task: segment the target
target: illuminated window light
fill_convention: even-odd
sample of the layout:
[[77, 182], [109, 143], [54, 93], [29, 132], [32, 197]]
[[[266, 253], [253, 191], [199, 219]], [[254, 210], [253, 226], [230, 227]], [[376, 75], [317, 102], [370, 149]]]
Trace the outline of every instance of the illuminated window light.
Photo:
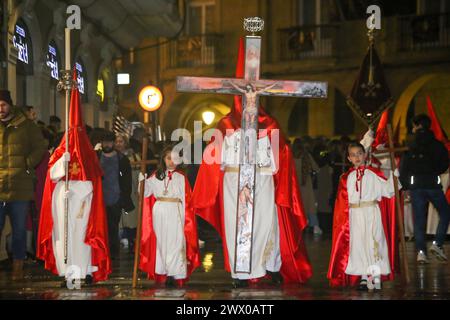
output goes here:
[[97, 95], [101, 98], [101, 102], [105, 101], [104, 100], [105, 95], [104, 88], [104, 83], [103, 79], [98, 79], [97, 86]]
[[120, 85], [126, 85], [130, 84], [130, 74], [128, 73], [118, 73], [117, 76], [117, 84]]

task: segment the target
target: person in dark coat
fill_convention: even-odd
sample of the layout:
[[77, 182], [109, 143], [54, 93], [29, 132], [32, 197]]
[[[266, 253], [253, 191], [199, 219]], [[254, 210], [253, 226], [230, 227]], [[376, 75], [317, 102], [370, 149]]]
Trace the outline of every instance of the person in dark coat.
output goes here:
[[447, 261], [443, 246], [450, 219], [450, 209], [442, 189], [439, 176], [449, 168], [449, 159], [448, 152], [443, 143], [437, 140], [430, 129], [431, 121], [427, 115], [423, 114], [419, 114], [412, 119], [414, 137], [409, 146], [409, 150], [403, 158], [400, 167], [400, 178], [403, 188], [409, 190], [414, 213], [414, 233], [417, 252], [417, 263], [427, 263], [427, 257], [425, 231], [429, 201], [432, 203], [439, 213], [440, 219], [437, 229], [435, 240], [430, 248], [430, 252], [436, 256], [439, 260]]
[[10, 94], [9, 90], [0, 90], [0, 240], [5, 221], [6, 215], [9, 215], [12, 228], [12, 244], [13, 266], [12, 280], [19, 280], [23, 279], [23, 262], [26, 257], [26, 224], [29, 207], [29, 202], [34, 198], [34, 187], [33, 182], [35, 174], [34, 168], [38, 165], [42, 158], [47, 146], [45, 141], [39, 128], [35, 123], [28, 119], [20, 109], [14, 106]]
[[111, 132], [106, 132], [101, 141], [102, 150], [97, 153], [104, 173], [103, 178], [103, 194], [105, 202], [107, 214], [109, 243], [111, 258], [116, 260], [119, 255], [120, 244], [119, 235], [119, 224], [122, 213], [127, 212], [135, 208], [131, 198], [132, 188], [132, 172], [130, 162], [128, 157], [114, 149], [115, 134]]

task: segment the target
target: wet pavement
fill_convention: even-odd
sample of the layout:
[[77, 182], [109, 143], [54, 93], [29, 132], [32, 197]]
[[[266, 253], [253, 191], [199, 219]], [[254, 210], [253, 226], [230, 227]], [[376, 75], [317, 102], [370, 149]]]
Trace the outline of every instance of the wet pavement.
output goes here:
[[206, 242], [205, 247], [201, 250], [202, 266], [195, 271], [186, 287], [182, 289], [169, 289], [158, 287], [151, 281], [145, 279], [145, 275], [141, 273], [137, 290], [132, 290], [131, 285], [133, 257], [127, 250], [122, 250], [120, 259], [113, 262], [113, 273], [108, 281], [89, 286], [82, 286], [81, 290], [70, 290], [61, 286], [61, 279], [52, 275], [43, 269], [43, 264], [35, 262], [27, 262], [25, 269], [26, 279], [21, 282], [13, 282], [9, 280], [11, 273], [10, 267], [2, 266], [0, 270], [0, 299], [35, 299], [90, 300], [115, 299], [126, 300], [176, 300], [180, 299], [225, 300], [231, 299], [242, 300], [262, 299], [267, 300], [402, 300], [418, 299], [425, 300], [438, 299], [450, 299], [450, 269], [449, 264], [440, 262], [430, 257], [430, 264], [421, 267], [415, 264], [414, 242], [407, 242], [411, 283], [405, 288], [398, 277], [395, 282], [384, 282], [382, 292], [360, 292], [353, 289], [330, 289], [326, 277], [331, 245], [331, 236], [327, 233], [317, 238], [311, 234], [305, 234], [305, 240], [314, 272], [312, 279], [306, 285], [285, 285], [277, 286], [268, 281], [264, 281], [256, 286], [242, 289], [233, 289], [229, 274], [224, 271], [221, 243], [216, 239], [214, 234], [205, 237]]

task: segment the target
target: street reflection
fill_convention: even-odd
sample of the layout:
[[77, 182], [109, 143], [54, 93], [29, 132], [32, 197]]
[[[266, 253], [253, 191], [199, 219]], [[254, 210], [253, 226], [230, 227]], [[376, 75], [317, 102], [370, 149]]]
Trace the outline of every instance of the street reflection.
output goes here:
[[450, 269], [447, 265], [432, 259], [428, 265], [417, 265], [414, 258], [415, 252], [414, 243], [407, 243], [407, 253], [410, 258], [409, 263], [411, 282], [408, 286], [402, 285], [401, 278], [398, 274], [394, 282], [383, 282], [383, 288], [381, 292], [361, 292], [353, 288], [330, 288], [326, 276], [331, 246], [331, 238], [326, 235], [319, 239], [311, 235], [306, 235], [305, 240], [314, 274], [308, 283], [302, 285], [286, 283], [279, 285], [273, 284], [268, 276], [252, 282], [247, 288], [237, 289], [233, 288], [230, 274], [225, 271], [221, 244], [213, 241], [205, 243], [207, 248], [201, 255], [202, 266], [195, 271], [185, 286], [181, 288], [167, 288], [162, 284], [157, 284], [147, 278], [146, 274], [140, 273], [137, 289], [133, 289], [131, 285], [133, 265], [133, 255], [125, 251], [121, 252], [120, 260], [115, 263], [113, 271], [109, 280], [89, 286], [82, 284], [81, 290], [70, 290], [62, 284], [62, 279], [53, 275], [44, 269], [41, 263], [27, 263], [25, 269], [26, 278], [21, 282], [14, 282], [10, 280], [11, 274], [11, 267], [0, 267], [0, 299], [33, 299], [56, 300], [101, 300], [105, 299], [120, 300], [194, 300], [198, 299], [207, 300], [226, 300], [230, 299], [243, 300], [361, 300], [426, 299], [450, 299], [450, 291], [448, 286], [450, 277]]
[[212, 253], [206, 253], [203, 259], [202, 265], [205, 272], [209, 272], [213, 269], [214, 265], [213, 260], [214, 254]]

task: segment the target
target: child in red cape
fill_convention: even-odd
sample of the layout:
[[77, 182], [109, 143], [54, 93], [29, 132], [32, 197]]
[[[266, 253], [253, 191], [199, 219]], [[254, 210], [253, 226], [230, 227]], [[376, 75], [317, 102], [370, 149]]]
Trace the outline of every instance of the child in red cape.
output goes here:
[[164, 283], [168, 286], [183, 286], [191, 274], [200, 264], [195, 216], [190, 204], [191, 188], [185, 175], [179, 171], [173, 160], [172, 147], [166, 147], [162, 153], [157, 171], [145, 180], [145, 187], [140, 258], [140, 269], [148, 273], [148, 277], [158, 283]]
[[[386, 200], [394, 196], [393, 175], [386, 180], [382, 172], [378, 169], [365, 165], [366, 157], [365, 148], [359, 143], [355, 142], [348, 145], [348, 160], [354, 165], [349, 171], [341, 176], [334, 212], [332, 248], [329, 270], [327, 276], [332, 287], [354, 285], [359, 284], [358, 290], [381, 289], [381, 278], [388, 281], [393, 279], [396, 254], [395, 241], [389, 241], [395, 238], [395, 213], [390, 206], [385, 205]], [[393, 174], [399, 176], [397, 169]]]

